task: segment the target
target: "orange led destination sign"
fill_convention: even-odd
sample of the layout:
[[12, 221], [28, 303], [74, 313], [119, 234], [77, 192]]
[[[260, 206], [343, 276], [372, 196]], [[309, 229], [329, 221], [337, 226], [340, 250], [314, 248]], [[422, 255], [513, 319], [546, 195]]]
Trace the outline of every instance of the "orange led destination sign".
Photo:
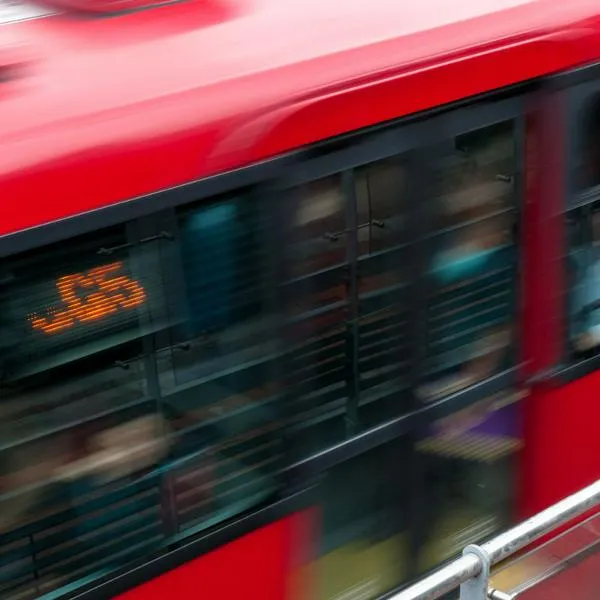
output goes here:
[[65, 331], [78, 324], [83, 324], [97, 321], [125, 310], [130, 310], [143, 304], [146, 300], [145, 290], [138, 282], [125, 275], [119, 273], [123, 266], [123, 262], [114, 262], [85, 272], [68, 275], [59, 278], [55, 284], [62, 302], [61, 306], [51, 308], [45, 317], [35, 314], [28, 316], [33, 328], [49, 335]]

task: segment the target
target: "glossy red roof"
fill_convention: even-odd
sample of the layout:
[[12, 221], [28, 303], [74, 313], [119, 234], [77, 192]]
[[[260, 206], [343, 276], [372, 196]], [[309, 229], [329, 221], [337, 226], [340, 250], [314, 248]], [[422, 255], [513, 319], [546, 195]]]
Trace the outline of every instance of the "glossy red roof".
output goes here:
[[247, 164], [317, 140], [588, 61], [600, 55], [600, 20], [597, 0], [415, 0], [197, 0], [114, 17], [94, 18], [72, 14], [54, 15], [3, 26], [26, 43], [33, 60], [19, 78], [0, 84], [0, 235]]

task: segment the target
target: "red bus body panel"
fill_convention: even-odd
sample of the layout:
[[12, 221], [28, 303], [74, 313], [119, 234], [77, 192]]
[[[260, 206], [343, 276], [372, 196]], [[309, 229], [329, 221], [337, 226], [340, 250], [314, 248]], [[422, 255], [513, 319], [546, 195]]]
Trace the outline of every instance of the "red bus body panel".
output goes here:
[[532, 396], [527, 404], [528, 424], [524, 434], [527, 441], [527, 460], [522, 467], [527, 471], [523, 481], [528, 493], [523, 495], [523, 516], [529, 516], [600, 478], [600, 465], [598, 459], [600, 452], [600, 423], [598, 418], [599, 408], [600, 372], [596, 371], [563, 387], [541, 390]]
[[458, 3], [451, 8], [438, 0], [427, 0], [416, 5], [379, 0], [374, 3], [321, 1], [282, 4], [275, 0], [267, 0], [235, 9], [204, 3], [180, 4], [96, 21], [71, 15], [47, 17], [8, 26], [31, 44], [36, 60], [21, 78], [1, 84], [0, 112], [0, 234], [10, 233], [253, 163], [315, 141], [594, 60], [600, 53], [600, 28], [595, 1], [579, 0], [559, 6], [549, 0], [494, 0]]
[[294, 576], [304, 563], [310, 560], [307, 540], [315, 537], [311, 531], [312, 514], [310, 510], [291, 515], [259, 529], [130, 590], [116, 597], [117, 600], [159, 600], [192, 597], [232, 599], [241, 597], [250, 600], [275, 600], [305, 598], [303, 592], [296, 586], [309, 583]]

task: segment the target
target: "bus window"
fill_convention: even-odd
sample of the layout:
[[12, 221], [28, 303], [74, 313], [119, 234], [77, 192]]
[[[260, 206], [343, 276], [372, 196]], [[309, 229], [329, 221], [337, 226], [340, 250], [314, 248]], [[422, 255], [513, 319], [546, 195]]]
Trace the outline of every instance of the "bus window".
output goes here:
[[[97, 414], [108, 414], [149, 398], [146, 367], [141, 338], [165, 325], [164, 300], [153, 273], [140, 273], [123, 231], [111, 231], [104, 235], [90, 236], [83, 240], [71, 240], [24, 255], [11, 258], [5, 270], [7, 275], [1, 288], [3, 348], [0, 385], [2, 389], [2, 409], [15, 425], [10, 442], [43, 435], [48, 431], [92, 419]], [[154, 253], [150, 246], [136, 248], [141, 253]]]
[[318, 550], [318, 558], [314, 567], [314, 590], [306, 597], [317, 600], [332, 600], [342, 598], [361, 598], [368, 600], [377, 598], [403, 583], [410, 575], [410, 530], [409, 501], [411, 490], [407, 483], [407, 473], [411, 456], [408, 440], [398, 440], [362, 454], [329, 470], [320, 487], [322, 534]]
[[181, 264], [181, 281], [177, 281], [172, 295], [182, 294], [184, 298], [182, 309], [174, 308], [172, 319], [179, 321], [173, 329], [168, 358], [160, 358], [165, 370], [169, 363], [174, 380], [171, 385], [177, 386], [230, 369], [249, 361], [260, 360], [273, 351], [271, 330], [273, 311], [269, 306], [271, 290], [264, 288], [273, 281], [269, 279], [271, 270], [266, 242], [271, 232], [267, 230], [265, 215], [247, 198], [232, 198], [209, 204], [182, 208], [178, 215], [179, 237], [177, 241], [180, 252], [177, 263]]
[[352, 374], [349, 368], [348, 355], [350, 300], [349, 244], [351, 239], [347, 224], [348, 200], [343, 194], [341, 174], [303, 184], [291, 191], [289, 197], [290, 207], [287, 221], [285, 254], [289, 278], [284, 287], [284, 309], [286, 321], [286, 358], [284, 366], [289, 410], [300, 431], [298, 437], [298, 452], [303, 455], [334, 443], [346, 435], [346, 406], [348, 395], [352, 393]]
[[334, 176], [310, 182], [296, 190], [294, 214], [291, 253], [292, 276], [297, 277], [315, 273], [325, 268], [337, 265], [345, 261], [347, 241], [346, 222], [346, 203], [341, 190], [341, 176]]
[[444, 158], [440, 166], [439, 193], [432, 203], [439, 230], [432, 238], [433, 257], [430, 273], [430, 286], [427, 382], [420, 392], [426, 400], [451, 393], [483, 380], [510, 366], [516, 277], [513, 235], [515, 195], [512, 183], [514, 170], [514, 137], [511, 124], [503, 124], [456, 138], [454, 152]]
[[367, 425], [374, 425], [403, 413], [409, 408], [406, 399], [409, 359], [407, 340], [407, 275], [405, 266], [407, 262], [406, 233], [407, 195], [407, 165], [403, 156], [377, 162], [357, 170], [355, 174], [358, 220], [358, 248], [357, 281], [358, 305], [357, 334], [360, 419]]
[[139, 254], [153, 254], [152, 243], [143, 248], [131, 240], [122, 227], [12, 257], [6, 261], [0, 291], [2, 346], [0, 360], [0, 544], [11, 580], [38, 578], [40, 593], [104, 569], [116, 568], [156, 548], [162, 538], [158, 486], [152, 474], [169, 453], [164, 420], [148, 384], [149, 372], [142, 339], [165, 324], [161, 292], [152, 272], [140, 272], [137, 267]]
[[183, 535], [212, 526], [261, 502], [275, 490], [275, 470], [280, 465], [281, 447], [278, 432], [283, 425], [278, 373], [280, 340], [276, 316], [274, 275], [273, 226], [263, 206], [254, 198], [240, 195], [224, 197], [208, 203], [196, 203], [176, 210], [176, 238], [168, 243], [172, 261], [168, 275], [173, 325], [158, 349], [157, 360], [162, 401], [170, 420], [172, 462], [168, 476], [173, 498], [177, 534]]
[[[292, 199], [295, 210], [289, 235], [288, 268], [292, 278], [285, 286], [285, 306], [288, 323], [286, 341], [291, 343], [285, 370], [295, 421], [311, 435], [300, 436], [306, 443], [303, 453], [328, 445], [362, 428], [372, 426], [407, 410], [402, 394], [407, 390], [406, 373], [408, 367], [405, 330], [407, 319], [404, 308], [406, 304], [405, 244], [406, 160], [400, 157], [373, 163], [353, 171], [309, 183], [295, 190]], [[353, 197], [348, 196], [351, 182], [354, 186]]]
[[571, 293], [570, 304], [571, 316], [570, 323], [572, 344], [577, 355], [585, 356], [596, 353], [600, 342], [600, 205], [589, 205], [574, 211], [571, 215], [572, 220], [569, 262], [569, 270], [571, 278]]
[[521, 446], [519, 423], [519, 393], [498, 395], [481, 401], [474, 406], [455, 413], [430, 425], [416, 446], [421, 457], [418, 463], [423, 466], [423, 492], [429, 500], [419, 504], [417, 523], [419, 569], [424, 571], [457, 554], [469, 543], [479, 543], [509, 526], [511, 522], [515, 498], [515, 472], [517, 453]]
[[[596, 354], [600, 341], [600, 203], [592, 202], [570, 210], [567, 214], [568, 247], [567, 270], [569, 281], [569, 295], [567, 300], [569, 319], [570, 350], [580, 359]], [[600, 99], [596, 94], [588, 102], [582, 113], [580, 131], [584, 132], [580, 151], [580, 170], [576, 174], [576, 186], [580, 191], [600, 184]]]

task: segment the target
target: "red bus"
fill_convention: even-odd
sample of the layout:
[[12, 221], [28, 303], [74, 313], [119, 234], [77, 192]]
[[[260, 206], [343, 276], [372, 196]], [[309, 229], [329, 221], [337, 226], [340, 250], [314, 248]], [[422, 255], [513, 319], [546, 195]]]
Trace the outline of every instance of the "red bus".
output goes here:
[[596, 246], [600, 186], [597, 139], [600, 110], [600, 10], [593, 0], [496, 0], [443, 2], [219, 0], [148, 5], [80, 0], [37, 7], [5, 2], [0, 9], [0, 411], [0, 595], [4, 598], [137, 598], [189, 597], [349, 600], [377, 597], [408, 582], [453, 554], [599, 477], [595, 392], [598, 388]]

